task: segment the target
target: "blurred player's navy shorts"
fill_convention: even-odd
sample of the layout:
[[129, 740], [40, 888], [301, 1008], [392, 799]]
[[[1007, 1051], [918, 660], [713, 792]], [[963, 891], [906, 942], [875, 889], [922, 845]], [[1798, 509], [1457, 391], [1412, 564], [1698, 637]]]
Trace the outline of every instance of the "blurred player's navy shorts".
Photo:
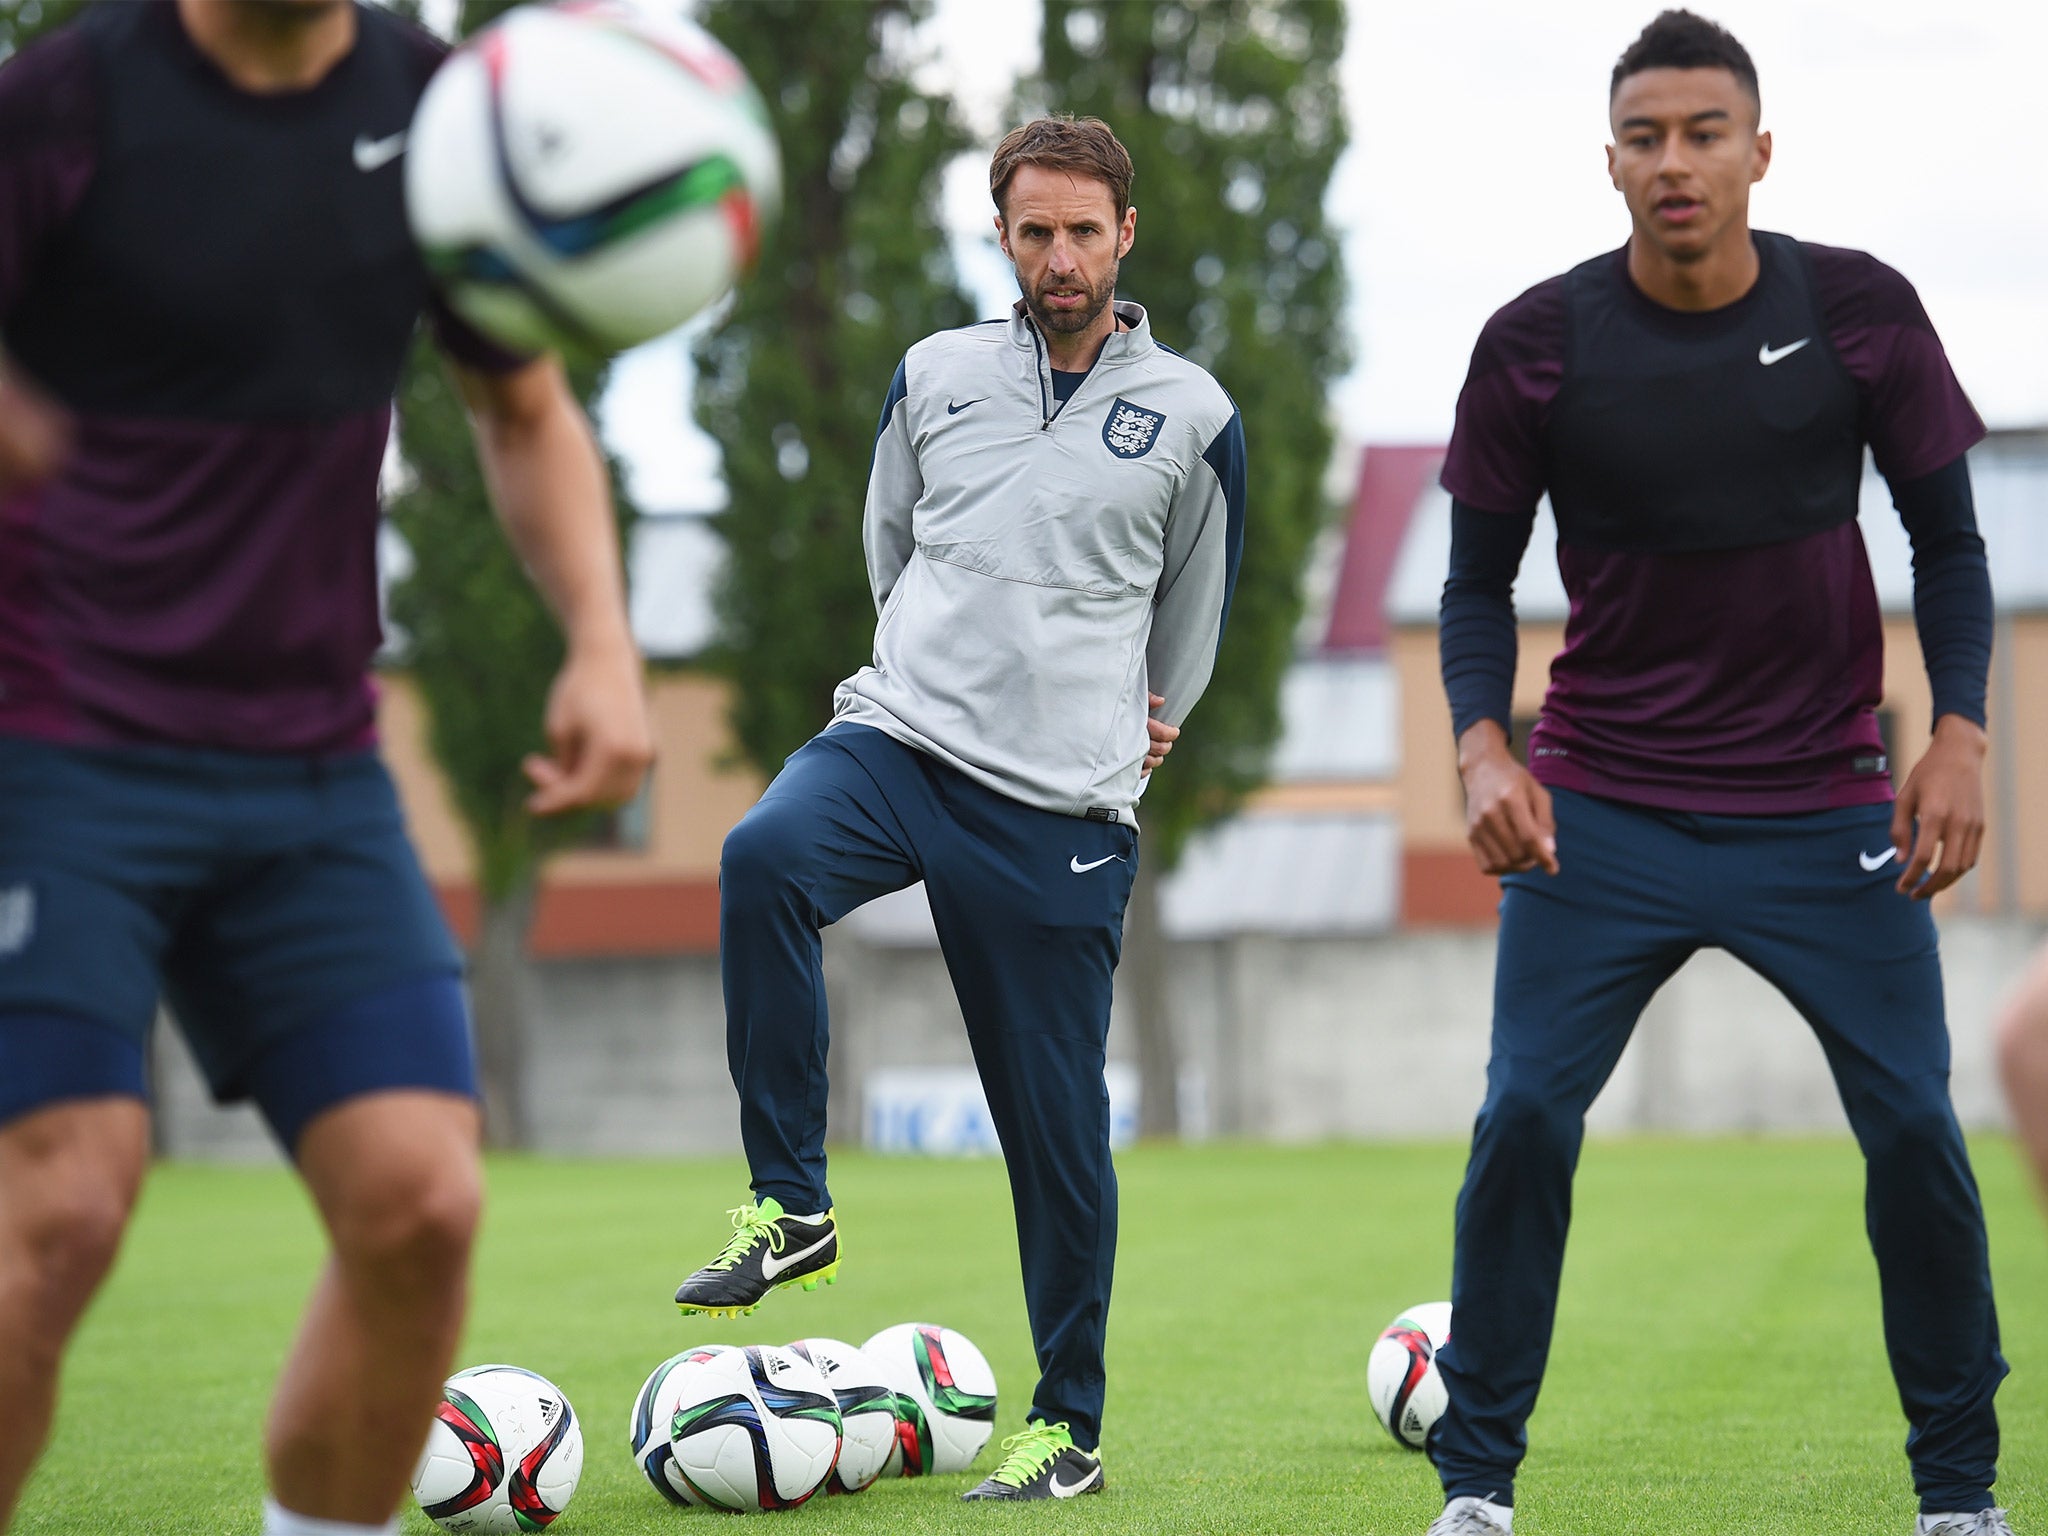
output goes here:
[[0, 736], [0, 1123], [57, 1101], [111, 1094], [147, 1097], [145, 1047], [160, 996], [168, 1003], [218, 1100], [255, 1099], [288, 1151], [313, 1115], [359, 1093], [411, 1086], [474, 1095], [475, 1071], [459, 955], [407, 839], [392, 782], [374, 751], [308, 759], [166, 747], [78, 748]]

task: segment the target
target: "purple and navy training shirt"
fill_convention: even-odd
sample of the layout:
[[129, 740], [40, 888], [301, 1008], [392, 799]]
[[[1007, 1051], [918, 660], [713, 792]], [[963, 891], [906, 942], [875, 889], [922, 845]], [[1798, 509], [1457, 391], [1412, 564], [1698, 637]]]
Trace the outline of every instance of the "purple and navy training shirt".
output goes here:
[[237, 89], [188, 38], [172, 3], [100, 5], [0, 67], [0, 337], [9, 361], [75, 414], [77, 449], [55, 481], [0, 497], [0, 732], [82, 744], [169, 743], [254, 752], [316, 754], [359, 748], [372, 740], [375, 696], [366, 671], [380, 641], [375, 564], [379, 478], [396, 382], [421, 313], [432, 308], [443, 345], [464, 364], [496, 372], [521, 364], [436, 308], [404, 218], [401, 147], [415, 104], [445, 51], [432, 37], [387, 12], [358, 4], [354, 48], [311, 90], [263, 96]]
[[1722, 814], [1780, 814], [1886, 801], [1893, 795], [1875, 712], [1883, 694], [1880, 612], [1856, 518], [1864, 447], [1895, 487], [1951, 465], [1984, 433], [1910, 284], [1869, 255], [1756, 233], [1760, 278], [1740, 301], [1712, 312], [1675, 312], [1645, 297], [1628, 276], [1625, 247], [1536, 286], [1492, 316], [1475, 347], [1441, 481], [1460, 504], [1526, 518], [1547, 491], [1558, 523], [1558, 562], [1571, 609], [1541, 717], [1528, 742], [1530, 769], [1542, 783], [1645, 805]]

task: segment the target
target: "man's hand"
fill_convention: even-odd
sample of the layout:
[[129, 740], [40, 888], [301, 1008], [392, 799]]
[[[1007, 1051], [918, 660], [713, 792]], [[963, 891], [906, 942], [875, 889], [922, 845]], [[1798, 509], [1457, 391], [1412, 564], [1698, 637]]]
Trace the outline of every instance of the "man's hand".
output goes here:
[[[1141, 777], [1148, 775], [1163, 762], [1182, 729], [1148, 717], [1146, 724], [1148, 735], [1148, 749], [1141, 768]], [[1166, 702], [1162, 696], [1148, 692], [1148, 709], [1158, 709]]]
[[551, 689], [543, 724], [552, 755], [530, 755], [522, 766], [536, 787], [526, 806], [536, 816], [627, 801], [634, 795], [653, 757], [653, 738], [643, 691], [640, 657], [630, 633], [620, 555], [604, 462], [558, 359], [548, 355], [504, 374], [457, 368], [457, 377], [470, 413], [481, 467], [505, 533], [568, 638], [568, 656]]
[[583, 807], [620, 805], [634, 797], [654, 756], [652, 731], [646, 706], [638, 654], [628, 641], [571, 653], [551, 686], [544, 722], [552, 756], [529, 755], [522, 766], [536, 787], [525, 804], [534, 815], [552, 815]]
[[57, 470], [70, 448], [70, 423], [61, 409], [0, 367], [0, 494], [49, 478]]
[[1556, 850], [1556, 828], [1550, 793], [1510, 756], [1506, 735], [1496, 720], [1483, 720], [1470, 727], [1459, 740], [1459, 768], [1466, 795], [1468, 839], [1483, 873], [1497, 875], [1539, 868], [1554, 876], [1560, 870]]
[[1891, 841], [1904, 865], [1895, 889], [1918, 900], [1926, 900], [1951, 886], [1978, 863], [1984, 825], [1982, 767], [1988, 745], [1984, 730], [1966, 717], [1950, 714], [1938, 719], [1930, 746], [1907, 779], [1897, 798], [1891, 829]]

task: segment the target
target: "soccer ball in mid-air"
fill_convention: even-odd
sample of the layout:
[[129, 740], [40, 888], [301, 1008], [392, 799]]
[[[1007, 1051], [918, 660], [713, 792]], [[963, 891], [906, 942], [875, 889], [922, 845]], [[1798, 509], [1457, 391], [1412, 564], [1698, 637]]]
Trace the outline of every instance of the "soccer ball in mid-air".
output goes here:
[[751, 266], [780, 201], [781, 160], [763, 105], [739, 63], [701, 27], [649, 0], [565, 0], [514, 10], [458, 48], [435, 74], [417, 108], [407, 145], [405, 192], [412, 233], [445, 298], [461, 317], [513, 347], [602, 357], [659, 335], [709, 307]]
[[670, 1436], [673, 1420], [680, 1403], [680, 1392], [687, 1387], [689, 1377], [677, 1375], [677, 1369], [686, 1362], [708, 1360], [722, 1354], [738, 1353], [735, 1346], [713, 1344], [701, 1346], [674, 1355], [653, 1369], [635, 1398], [629, 1414], [628, 1439], [633, 1459], [651, 1486], [671, 1502], [682, 1506], [693, 1502], [687, 1485], [674, 1463]]
[[1428, 1432], [1447, 1406], [1447, 1390], [1438, 1369], [1435, 1357], [1451, 1337], [1451, 1303], [1429, 1302], [1406, 1309], [1378, 1336], [1367, 1362], [1368, 1396], [1377, 1418], [1398, 1443], [1412, 1449], [1423, 1450]]
[[550, 1381], [530, 1371], [510, 1365], [484, 1365], [463, 1370], [449, 1378], [410, 1486], [426, 1514], [449, 1531], [484, 1533], [537, 1532], [547, 1527], [566, 1508], [579, 1482], [583, 1458], [581, 1428], [567, 1399]]
[[829, 1479], [842, 1448], [841, 1420], [836, 1398], [816, 1365], [791, 1351], [770, 1345], [718, 1352], [690, 1351], [669, 1375], [664, 1393], [672, 1393], [675, 1405], [669, 1428], [671, 1460], [664, 1471], [688, 1502], [733, 1511], [787, 1509], [803, 1504]]
[[997, 1405], [996, 1379], [984, 1356], [963, 1334], [933, 1324], [905, 1323], [881, 1331], [860, 1346], [898, 1393], [898, 1443], [883, 1471], [907, 1476], [964, 1471], [992, 1437]]
[[897, 1449], [897, 1396], [879, 1368], [860, 1351], [842, 1341], [826, 1338], [811, 1338], [794, 1342], [788, 1349], [816, 1364], [835, 1397], [842, 1417], [843, 1446], [837, 1464], [827, 1483], [829, 1493], [859, 1493], [871, 1485], [881, 1474], [890, 1457]]

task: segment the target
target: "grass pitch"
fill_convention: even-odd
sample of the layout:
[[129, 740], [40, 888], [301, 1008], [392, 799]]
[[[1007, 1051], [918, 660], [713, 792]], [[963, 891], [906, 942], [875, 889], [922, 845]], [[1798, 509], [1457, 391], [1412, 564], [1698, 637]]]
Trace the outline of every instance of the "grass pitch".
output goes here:
[[[1593, 1142], [1583, 1162], [1556, 1344], [1517, 1498], [1520, 1536], [1909, 1532], [1915, 1510], [1901, 1449], [1904, 1428], [1881, 1350], [1875, 1275], [1861, 1229], [1861, 1164], [1848, 1141]], [[1405, 1305], [1447, 1295], [1452, 1200], [1463, 1165], [1462, 1146], [1269, 1148], [1143, 1148], [1120, 1157], [1123, 1232], [1110, 1349], [1106, 1495], [1059, 1506], [962, 1507], [955, 1496], [979, 1474], [892, 1483], [765, 1520], [816, 1535], [1031, 1530], [1419, 1536], [1440, 1505], [1431, 1469], [1380, 1431], [1364, 1398], [1364, 1361], [1377, 1331]], [[624, 1451], [625, 1413], [647, 1370], [688, 1341], [777, 1342], [812, 1333], [861, 1341], [882, 1325], [919, 1318], [961, 1328], [989, 1355], [1003, 1392], [998, 1435], [1018, 1429], [1034, 1377], [1002, 1167], [992, 1162], [904, 1161], [840, 1154], [833, 1168], [848, 1257], [836, 1288], [778, 1294], [742, 1324], [683, 1323], [667, 1300], [678, 1278], [715, 1251], [746, 1184], [737, 1160], [642, 1164], [497, 1160], [464, 1363], [510, 1360], [553, 1377], [584, 1417], [587, 1465], [563, 1535], [731, 1532], [734, 1516], [670, 1508], [645, 1487]], [[168, 1166], [155, 1171], [121, 1262], [71, 1354], [56, 1436], [18, 1515], [18, 1533], [254, 1533], [264, 1404], [320, 1250], [305, 1200], [282, 1171]], [[2005, 1142], [1976, 1143], [2012, 1375], [2000, 1396], [2005, 1449], [1998, 1493], [2022, 1534], [2048, 1532], [2048, 1234]], [[407, 1536], [434, 1528], [411, 1509]]]

